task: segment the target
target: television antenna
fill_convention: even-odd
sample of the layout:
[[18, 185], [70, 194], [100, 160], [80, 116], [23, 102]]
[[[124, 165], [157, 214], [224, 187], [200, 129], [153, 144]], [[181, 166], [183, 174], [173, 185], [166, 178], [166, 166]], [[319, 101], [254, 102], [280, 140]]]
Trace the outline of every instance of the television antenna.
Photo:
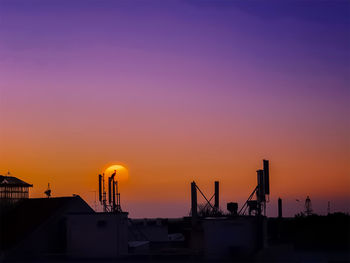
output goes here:
[[313, 212], [312, 207], [312, 205], [311, 200], [309, 196], [308, 195], [305, 201], [305, 212], [307, 216], [313, 215], [312, 214], [312, 210]]
[[106, 212], [122, 212], [122, 210], [120, 204], [120, 195], [118, 187], [118, 182], [116, 179], [115, 180], [117, 171], [115, 169], [113, 173], [109, 178], [108, 176], [108, 203], [107, 200], [107, 193], [105, 189], [105, 174], [99, 174], [99, 200], [101, 204], [103, 207], [103, 211]]
[[52, 197], [51, 196], [50, 182], [49, 184], [48, 182], [48, 188], [47, 189], [44, 193], [47, 197], [48, 198]]

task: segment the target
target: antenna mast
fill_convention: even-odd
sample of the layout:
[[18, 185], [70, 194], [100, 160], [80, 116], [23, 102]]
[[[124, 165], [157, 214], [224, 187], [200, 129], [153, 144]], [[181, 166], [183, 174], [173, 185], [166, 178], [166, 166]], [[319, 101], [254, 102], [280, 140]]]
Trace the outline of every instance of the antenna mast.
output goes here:
[[43, 193], [48, 197], [46, 198], [50, 198], [51, 194], [50, 183], [48, 183], [48, 187], [47, 190]]
[[312, 206], [310, 197], [308, 195], [305, 201], [305, 212], [307, 216], [308, 216], [312, 215], [313, 209], [312, 211]]
[[[244, 205], [241, 208], [239, 212], [240, 215], [244, 215], [246, 211], [247, 209], [250, 216], [251, 215], [253, 211], [257, 216], [264, 215], [266, 216], [266, 202], [269, 202], [270, 186], [269, 181], [269, 160], [263, 160], [263, 169], [261, 169], [257, 170], [257, 185], [256, 187], [248, 198]], [[253, 200], [254, 195], [256, 196], [256, 200]]]
[[107, 194], [105, 188], [105, 183], [104, 172], [103, 175], [99, 174], [99, 200], [101, 204], [103, 207], [103, 211], [106, 212], [122, 212], [122, 210], [120, 204], [120, 194], [118, 190], [118, 182], [115, 178], [116, 174], [116, 169], [113, 174], [108, 178], [108, 203], [106, 198]]

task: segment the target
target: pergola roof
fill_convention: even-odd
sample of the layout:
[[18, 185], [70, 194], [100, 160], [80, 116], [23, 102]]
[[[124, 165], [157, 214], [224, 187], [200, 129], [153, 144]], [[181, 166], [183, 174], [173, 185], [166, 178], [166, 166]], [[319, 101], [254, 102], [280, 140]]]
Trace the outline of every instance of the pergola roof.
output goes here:
[[0, 175], [0, 187], [33, 187], [33, 185], [31, 184], [29, 184], [15, 177], [11, 176], [6, 176]]

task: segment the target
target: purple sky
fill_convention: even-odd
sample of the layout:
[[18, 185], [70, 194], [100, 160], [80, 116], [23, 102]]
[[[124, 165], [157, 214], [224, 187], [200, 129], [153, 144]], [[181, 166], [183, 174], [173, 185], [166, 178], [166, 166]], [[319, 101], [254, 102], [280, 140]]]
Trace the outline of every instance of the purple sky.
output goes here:
[[[0, 0], [0, 153], [0, 174], [10, 169], [36, 184], [38, 197], [49, 181], [56, 181], [57, 193], [67, 194], [74, 190], [63, 188], [68, 179], [61, 179], [64, 171], [75, 174], [74, 183], [88, 181], [87, 186], [80, 186], [81, 193], [89, 191], [95, 179], [85, 179], [86, 173], [93, 177], [104, 164], [113, 161], [126, 163], [130, 169], [130, 178], [136, 178], [141, 183], [146, 183], [145, 174], [160, 187], [173, 184], [187, 192], [187, 183], [201, 173], [205, 182], [215, 180], [210, 177], [215, 171], [222, 174], [221, 181], [234, 185], [235, 181], [230, 176], [237, 169], [245, 175], [249, 166], [253, 172], [250, 179], [240, 182], [249, 188], [255, 179], [254, 170], [262, 158], [269, 158], [280, 166], [276, 168], [275, 199], [284, 193], [291, 199], [309, 194], [318, 197], [320, 208], [327, 199], [339, 199], [339, 209], [348, 210], [345, 204], [350, 184], [350, 123], [349, 119], [350, 27], [350, 3], [346, 1], [184, 1], [30, 0]], [[159, 215], [181, 216], [184, 210], [167, 211], [162, 203], [158, 208], [165, 212]], [[130, 189], [130, 207], [136, 210], [141, 199], [131, 198], [134, 193]], [[174, 198], [164, 198], [178, 204], [188, 203], [175, 194]], [[300, 168], [300, 174], [292, 181], [291, 176], [296, 170], [293, 164]], [[250, 190], [245, 190], [235, 198], [243, 200]], [[284, 185], [290, 183], [290, 191], [286, 193]], [[228, 190], [223, 199], [231, 200]], [[209, 163], [213, 167], [211, 172], [205, 167]], [[159, 180], [161, 172], [167, 179]], [[174, 172], [182, 175], [174, 179]], [[323, 182], [314, 185], [314, 180]], [[143, 212], [133, 214], [143, 216]]]

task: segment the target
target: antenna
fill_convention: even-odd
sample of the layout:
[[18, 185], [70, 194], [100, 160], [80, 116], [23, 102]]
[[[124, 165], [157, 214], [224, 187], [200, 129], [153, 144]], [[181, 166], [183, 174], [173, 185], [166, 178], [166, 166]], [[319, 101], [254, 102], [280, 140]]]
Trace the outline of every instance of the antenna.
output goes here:
[[101, 203], [102, 199], [102, 176], [103, 175], [99, 174], [99, 200]]
[[113, 199], [112, 210], [114, 212], [122, 212], [120, 204], [120, 194], [118, 190], [118, 181], [114, 179], [116, 175], [116, 170], [114, 170], [114, 172], [111, 176], [113, 190], [112, 188]]
[[262, 170], [257, 170], [257, 179], [258, 185], [257, 196], [257, 200], [260, 201], [265, 201], [265, 195], [264, 178], [264, 171]]
[[109, 177], [108, 180], [108, 200], [109, 204], [111, 204], [111, 200], [112, 202], [111, 197], [111, 177]]
[[51, 194], [50, 183], [48, 183], [48, 189], [43, 193], [48, 197], [46, 198], [50, 198]]
[[120, 194], [118, 188], [118, 181], [115, 181], [116, 195], [116, 211], [118, 212], [122, 212], [120, 202]]
[[270, 194], [269, 176], [269, 160], [263, 160], [263, 164], [264, 178], [264, 182], [265, 194], [268, 195]]
[[104, 211], [105, 212], [107, 212], [107, 203], [106, 198], [105, 183], [105, 179], [104, 175], [105, 176], [103, 172], [102, 177], [102, 190], [103, 194], [102, 199], [102, 203]]
[[308, 195], [305, 201], [305, 212], [307, 216], [310, 216], [312, 213], [312, 207], [311, 200], [309, 196]]
[[112, 174], [112, 184], [113, 182], [112, 189], [113, 187], [112, 192], [113, 199], [112, 197], [113, 205], [113, 211], [116, 207], [116, 197], [115, 199], [116, 195], [116, 182], [114, 181], [114, 177]]
[[[257, 170], [257, 185], [247, 200], [241, 208], [239, 212], [240, 215], [244, 215], [247, 209], [248, 209], [250, 216], [252, 211], [256, 213], [254, 214], [260, 216], [258, 215], [264, 214], [266, 217], [266, 203], [270, 199], [265, 197], [270, 194], [269, 179], [269, 161], [267, 160], [263, 160], [263, 169], [261, 169]], [[256, 197], [256, 200], [252, 200], [254, 196], [255, 193]]]
[[[211, 216], [221, 216], [222, 214], [220, 210], [219, 209], [219, 181], [215, 181], [214, 184], [214, 194], [209, 198], [207, 198], [195, 182], [194, 180], [192, 183], [191, 181], [191, 210], [192, 224], [195, 224], [197, 219], [200, 217]], [[206, 202], [207, 203], [198, 205], [197, 200], [197, 190], [202, 197], [203, 197]], [[214, 199], [214, 206], [212, 203], [213, 197]]]
[[280, 198], [278, 198], [278, 218], [282, 218], [282, 199]]
[[99, 184], [99, 200], [103, 207], [105, 213], [106, 212], [122, 212], [120, 204], [120, 194], [118, 191], [118, 181], [114, 180], [116, 175], [116, 170], [114, 170], [114, 172], [108, 179], [108, 204], [107, 204], [105, 187], [104, 172], [103, 175], [99, 174], [98, 178]]
[[197, 207], [197, 192], [196, 183], [193, 181], [191, 184], [191, 208], [192, 224], [195, 224], [196, 221], [198, 216]]
[[215, 181], [214, 184], [214, 194], [215, 192], [214, 206], [216, 210], [219, 210], [219, 181]]

